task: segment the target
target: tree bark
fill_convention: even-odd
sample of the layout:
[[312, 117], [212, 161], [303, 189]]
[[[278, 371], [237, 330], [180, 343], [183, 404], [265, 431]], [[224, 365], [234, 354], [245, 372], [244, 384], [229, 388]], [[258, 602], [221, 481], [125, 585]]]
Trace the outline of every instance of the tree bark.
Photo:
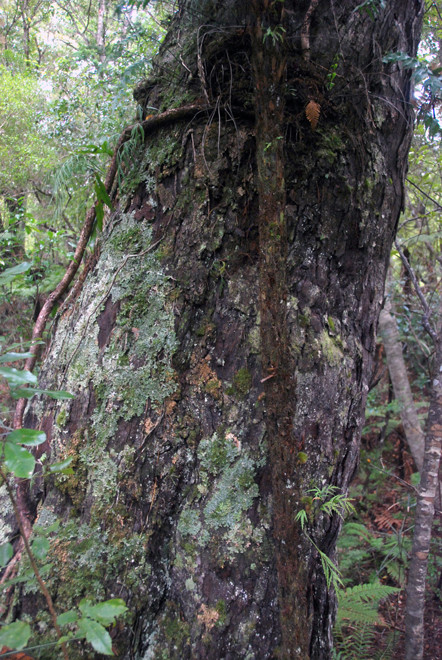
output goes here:
[[402, 346], [395, 318], [392, 313], [391, 301], [387, 297], [379, 318], [379, 329], [385, 349], [388, 368], [393, 387], [394, 395], [400, 406], [400, 415], [407, 443], [414, 460], [417, 470], [421, 473], [423, 462], [425, 437], [418, 418], [411, 390], [406, 367], [402, 351]]
[[442, 325], [437, 336], [430, 406], [428, 415], [425, 442], [425, 451], [416, 508], [413, 542], [408, 576], [405, 624], [405, 660], [422, 660], [424, 643], [424, 619], [425, 593], [428, 558], [430, 547], [435, 504], [439, 482], [439, 472], [442, 447]]
[[[92, 267], [80, 292], [60, 311], [41, 375], [42, 386], [74, 392], [75, 401], [32, 404], [25, 421], [45, 429], [53, 458], [73, 457], [74, 475], [57, 477], [33, 496], [41, 498], [39, 524], [63, 521], [52, 546], [53, 566], [48, 583], [56, 595], [59, 611], [82, 598], [124, 597], [131, 614], [125, 625], [113, 630], [116, 653], [123, 658], [330, 658], [332, 645], [331, 630], [336, 607], [334, 595], [328, 590], [316, 549], [294, 522], [300, 508], [310, 508], [309, 534], [318, 548], [333, 559], [341, 519], [315, 515], [309, 488], [331, 484], [346, 492], [357, 465], [359, 441], [389, 254], [402, 203], [406, 158], [412, 130], [409, 72], [381, 60], [391, 50], [415, 54], [423, 6], [414, 0], [392, 0], [374, 21], [353, 2], [186, 1], [181, 2], [150, 79], [139, 85], [134, 95], [144, 111], [206, 103], [206, 109], [131, 142], [120, 165], [116, 209], [107, 223]], [[23, 597], [16, 613], [26, 613], [31, 607]]]

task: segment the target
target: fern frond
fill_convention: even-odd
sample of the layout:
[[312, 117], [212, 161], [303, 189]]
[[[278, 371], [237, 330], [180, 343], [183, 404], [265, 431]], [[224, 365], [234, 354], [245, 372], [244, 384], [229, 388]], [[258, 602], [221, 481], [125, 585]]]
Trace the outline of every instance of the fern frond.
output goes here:
[[338, 608], [337, 624], [340, 625], [344, 620], [358, 623], [373, 624], [380, 621], [380, 616], [377, 612], [380, 601], [397, 592], [401, 590], [400, 589], [375, 582], [356, 586], [342, 590], [337, 590]]
[[132, 130], [131, 137], [123, 145], [118, 153], [117, 164], [118, 169], [117, 172], [119, 186], [123, 183], [124, 175], [125, 170], [130, 169], [130, 165], [134, 158], [135, 154], [138, 149], [144, 142], [145, 135], [144, 134], [144, 130], [141, 124], [136, 124]]
[[59, 194], [61, 190], [69, 186], [74, 178], [78, 176], [83, 176], [86, 172], [95, 170], [94, 163], [88, 155], [83, 153], [75, 153], [68, 158], [55, 170], [53, 179], [54, 193]]
[[379, 583], [380, 582], [374, 582], [372, 583], [362, 584], [351, 587], [344, 590], [340, 590], [337, 594], [338, 601], [340, 605], [350, 602], [374, 602], [378, 603], [383, 599], [401, 590], [400, 589]]

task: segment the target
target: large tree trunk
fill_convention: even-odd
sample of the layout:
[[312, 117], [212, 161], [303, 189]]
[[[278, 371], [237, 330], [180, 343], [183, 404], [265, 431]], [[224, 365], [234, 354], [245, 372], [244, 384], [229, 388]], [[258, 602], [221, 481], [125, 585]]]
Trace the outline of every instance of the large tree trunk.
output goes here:
[[45, 488], [38, 524], [63, 520], [52, 550], [58, 562], [48, 580], [60, 611], [86, 595], [94, 599], [114, 595], [125, 598], [132, 614], [125, 628], [116, 631], [115, 646], [121, 658], [329, 658], [335, 599], [327, 588], [317, 550], [294, 522], [301, 507], [310, 510], [309, 535], [321, 551], [333, 558], [340, 518], [316, 514], [309, 488], [331, 484], [346, 491], [357, 465], [360, 434], [388, 258], [402, 202], [406, 158], [412, 129], [409, 74], [381, 60], [388, 51], [416, 52], [422, 7], [416, 0], [390, 0], [373, 20], [355, 1], [287, 2], [277, 16], [267, 2], [182, 1], [158, 59], [154, 78], [137, 87], [136, 98], [147, 113], [197, 102], [208, 109], [184, 113], [181, 120], [146, 135], [122, 165], [126, 176], [115, 197], [116, 210], [108, 220], [94, 263], [77, 298], [70, 297], [61, 311], [41, 375], [46, 387], [68, 389], [77, 396], [73, 402], [33, 404], [26, 423], [42, 424], [50, 439], [52, 457], [73, 457], [74, 476], [58, 477]]

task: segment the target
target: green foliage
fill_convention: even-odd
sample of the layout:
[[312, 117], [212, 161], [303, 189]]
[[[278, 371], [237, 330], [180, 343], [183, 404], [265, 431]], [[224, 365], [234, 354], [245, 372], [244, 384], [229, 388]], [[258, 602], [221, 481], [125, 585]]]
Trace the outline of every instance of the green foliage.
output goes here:
[[[327, 75], [326, 83], [326, 87], [328, 90], [332, 90], [335, 84], [335, 79], [337, 75], [337, 71], [339, 66], [341, 55], [342, 54], [338, 53], [334, 56], [332, 64]], [[333, 322], [332, 323], [334, 326]]]
[[43, 114], [46, 105], [43, 91], [35, 74], [26, 67], [14, 71], [8, 68], [0, 62], [0, 114], [1, 120], [0, 143], [0, 161], [2, 165], [0, 172], [0, 195], [15, 199], [24, 193], [29, 191], [32, 182], [41, 182], [45, 172], [49, 172], [54, 162], [54, 151], [52, 145], [45, 140], [42, 129]]
[[375, 624], [382, 624], [382, 619], [378, 612], [380, 602], [401, 590], [376, 582], [361, 584], [351, 588], [337, 590], [338, 606], [338, 613], [334, 631], [336, 650], [334, 654], [334, 660], [349, 660], [355, 658], [359, 660], [373, 660], [374, 654], [373, 647], [376, 632]]
[[264, 44], [269, 38], [272, 42], [273, 46], [283, 42], [286, 30], [282, 25], [278, 25], [273, 28], [268, 27], [266, 31], [263, 36], [263, 40]]
[[338, 543], [339, 555], [339, 565], [345, 576], [345, 581], [353, 583], [358, 580], [362, 581], [368, 577], [375, 578], [388, 577], [400, 586], [404, 586], [406, 568], [408, 560], [408, 553], [411, 549], [411, 538], [409, 533], [403, 533], [401, 529], [393, 529], [388, 532], [374, 534], [362, 523], [350, 521], [345, 524]]
[[14, 280], [16, 276], [26, 272], [30, 269], [32, 264], [29, 262], [23, 262], [13, 267], [7, 268], [0, 273], [0, 285], [6, 284]]
[[[35, 467], [35, 457], [23, 445], [30, 447], [42, 444], [46, 441], [46, 434], [42, 431], [31, 429], [18, 429], [1, 433], [2, 437], [0, 448], [0, 464], [19, 478], [31, 478]], [[59, 391], [55, 392], [33, 388], [29, 388], [26, 386], [37, 384], [37, 377], [29, 371], [16, 369], [12, 367], [0, 367], [0, 374], [6, 381], [15, 399], [24, 396], [32, 396], [37, 393], [46, 394], [54, 398], [73, 398], [70, 393]], [[9, 351], [0, 356], [0, 363], [21, 361], [31, 353], [17, 353]], [[68, 470], [68, 464], [64, 464], [61, 470]], [[55, 465], [51, 465], [51, 472], [56, 471]]]
[[322, 512], [328, 516], [337, 515], [343, 519], [346, 514], [353, 513], [355, 510], [351, 500], [343, 494], [338, 492], [341, 489], [332, 485], [327, 485], [321, 488], [315, 487], [308, 490], [309, 498], [303, 498], [308, 508], [301, 509], [295, 517], [295, 521], [299, 522], [304, 533], [310, 542], [318, 552], [328, 589], [333, 587], [336, 591], [343, 584], [340, 571], [337, 566], [318, 546], [312, 538], [311, 534], [307, 533], [306, 529], [309, 523], [313, 523], [315, 518]]
[[361, 584], [341, 590], [337, 590], [338, 605], [337, 628], [341, 627], [345, 622], [368, 624], [374, 624], [379, 621], [378, 609], [380, 601], [395, 593], [399, 593], [400, 589], [376, 582]]
[[27, 622], [17, 621], [10, 624], [0, 626], [0, 649], [4, 646], [17, 650], [25, 648], [32, 633], [30, 625]]
[[0, 546], [0, 567], [3, 567], [7, 565], [13, 554], [13, 550], [12, 545], [8, 542], [4, 543]]
[[354, 13], [360, 10], [365, 11], [371, 18], [373, 20], [376, 18], [380, 11], [384, 9], [386, 5], [386, 0], [366, 0], [356, 7], [353, 11]]
[[[117, 618], [128, 610], [122, 599], [113, 599], [94, 604], [88, 599], [83, 599], [78, 606], [79, 613], [73, 609], [58, 616], [57, 621], [59, 626], [69, 628], [64, 636], [58, 638], [57, 645], [84, 638], [90, 643], [96, 652], [106, 655], [113, 655], [111, 639], [106, 627], [113, 624]], [[40, 445], [46, 441], [46, 433], [35, 429], [17, 429], [10, 431], [6, 430], [0, 433], [0, 465], [2, 482], [8, 479], [5, 472], [10, 471], [16, 478], [31, 479], [34, 472], [36, 461], [32, 453], [22, 446], [33, 447]], [[45, 528], [34, 524], [31, 546], [25, 545], [32, 571], [24, 571], [22, 575], [4, 584], [3, 589], [16, 582], [23, 582], [30, 587], [36, 577], [41, 589], [41, 577], [36, 562], [46, 560], [50, 549], [50, 537], [54, 532], [58, 532], [59, 521]], [[0, 627], [0, 647], [5, 646], [17, 650], [25, 648], [32, 634], [32, 629], [28, 622], [17, 621]], [[36, 376], [29, 372], [8, 367], [1, 367], [0, 372], [12, 390], [21, 391], [23, 387], [37, 382]], [[49, 473], [73, 474], [69, 466], [73, 458], [49, 465]], [[13, 549], [11, 543], [5, 543], [0, 546], [0, 567], [6, 566], [12, 557]], [[20, 361], [31, 354], [9, 351], [0, 356], [0, 363]], [[72, 398], [67, 392], [53, 392], [41, 390], [32, 391], [51, 395], [55, 398]], [[49, 561], [41, 567], [41, 572], [46, 575], [54, 569]], [[12, 491], [8, 490], [9, 495], [15, 507]], [[49, 606], [50, 601], [45, 595]]]
[[123, 600], [119, 599], [111, 599], [94, 605], [89, 599], [84, 599], [79, 602], [78, 609], [66, 611], [57, 617], [57, 623], [62, 627], [67, 627], [72, 630], [62, 637], [62, 641], [68, 642], [72, 639], [79, 639], [84, 638], [90, 643], [96, 652], [106, 655], [113, 655], [111, 638], [105, 627], [114, 624], [116, 619], [126, 612], [127, 608]]
[[422, 121], [427, 131], [430, 139], [441, 133], [442, 129], [436, 113], [434, 110], [436, 106], [440, 101], [442, 97], [442, 67], [429, 67], [427, 59], [416, 57], [412, 57], [406, 53], [400, 52], [393, 52], [385, 55], [383, 59], [383, 63], [399, 63], [403, 68], [412, 70], [413, 77], [415, 84], [420, 90], [420, 106], [418, 114], [418, 120]]

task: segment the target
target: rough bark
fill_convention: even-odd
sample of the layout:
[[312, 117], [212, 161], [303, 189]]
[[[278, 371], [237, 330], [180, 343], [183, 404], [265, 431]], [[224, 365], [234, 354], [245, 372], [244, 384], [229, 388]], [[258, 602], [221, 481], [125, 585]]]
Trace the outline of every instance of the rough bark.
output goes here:
[[387, 363], [395, 397], [400, 407], [400, 415], [407, 443], [418, 471], [421, 472], [423, 463], [425, 437], [419, 421], [411, 390], [402, 350], [402, 346], [396, 321], [392, 312], [390, 300], [387, 298], [379, 318], [379, 330], [385, 349]]
[[[209, 107], [133, 142], [122, 165], [125, 175], [95, 260], [82, 288], [60, 312], [41, 374], [42, 384], [76, 393], [74, 402], [34, 402], [25, 421], [45, 429], [53, 458], [73, 457], [74, 476], [59, 476], [32, 496], [40, 498], [39, 525], [63, 521], [52, 547], [54, 566], [48, 580], [60, 610], [84, 597], [124, 597], [132, 613], [125, 625], [113, 630], [115, 649], [122, 658], [329, 658], [335, 599], [327, 590], [317, 551], [294, 523], [299, 507], [310, 509], [309, 533], [316, 546], [333, 558], [340, 521], [316, 514], [308, 489], [330, 483], [345, 492], [357, 466], [359, 439], [389, 254], [401, 205], [411, 123], [409, 72], [381, 61], [388, 50], [416, 52], [422, 6], [413, 0], [392, 0], [374, 21], [353, 2], [284, 2], [285, 16], [258, 14], [252, 23], [246, 2], [181, 2], [151, 78], [136, 89], [136, 101], [147, 111], [209, 101]], [[258, 36], [274, 30], [283, 21], [284, 53]], [[23, 597], [16, 605], [18, 615], [34, 607]], [[278, 61], [259, 61], [259, 51], [276, 55]], [[252, 3], [256, 12], [270, 10], [270, 3]]]
[[425, 593], [428, 559], [429, 555], [435, 504], [439, 482], [439, 471], [442, 448], [442, 326], [437, 337], [430, 406], [427, 422], [425, 441], [425, 451], [416, 509], [412, 549], [408, 575], [406, 613], [405, 620], [405, 660], [422, 660], [424, 644], [424, 617]]

